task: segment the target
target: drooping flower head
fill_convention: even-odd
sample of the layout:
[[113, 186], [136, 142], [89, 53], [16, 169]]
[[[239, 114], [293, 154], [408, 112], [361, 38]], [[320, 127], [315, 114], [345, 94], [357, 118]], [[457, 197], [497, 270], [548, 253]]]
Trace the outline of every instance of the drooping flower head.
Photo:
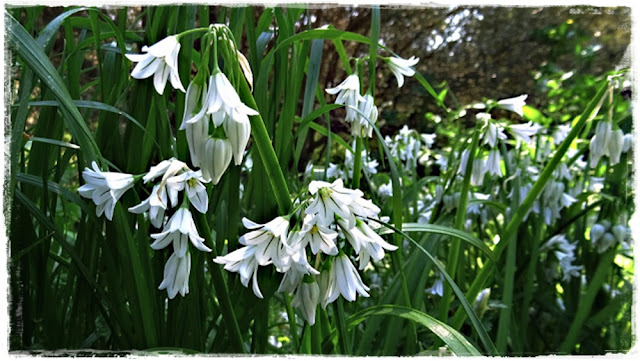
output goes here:
[[114, 172], [103, 172], [98, 166], [96, 162], [92, 162], [92, 169], [86, 167], [83, 173], [83, 178], [86, 183], [78, 189], [79, 194], [86, 198], [91, 198], [96, 205], [96, 215], [100, 216], [104, 213], [107, 219], [112, 221], [114, 209], [117, 202], [124, 193], [133, 186], [135, 182], [135, 178], [130, 174]]
[[144, 79], [154, 75], [154, 87], [159, 94], [163, 94], [168, 78], [174, 88], [185, 92], [178, 73], [178, 54], [180, 50], [180, 44], [177, 36], [173, 35], [167, 37], [151, 46], [143, 46], [141, 50], [147, 54], [124, 54], [130, 61], [138, 63], [131, 72], [132, 77], [138, 79]]
[[413, 56], [409, 59], [405, 59], [398, 57], [391, 57], [386, 60], [389, 67], [392, 72], [396, 78], [398, 84], [398, 88], [402, 87], [404, 83], [404, 76], [408, 76], [410, 77], [414, 75], [416, 71], [411, 68], [418, 63], [419, 59]]

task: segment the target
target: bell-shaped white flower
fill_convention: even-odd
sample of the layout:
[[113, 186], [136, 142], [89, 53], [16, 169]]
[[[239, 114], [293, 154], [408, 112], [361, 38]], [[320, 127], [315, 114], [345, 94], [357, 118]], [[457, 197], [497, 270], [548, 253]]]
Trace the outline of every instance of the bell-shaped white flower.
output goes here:
[[186, 207], [182, 207], [174, 213], [161, 233], [151, 234], [151, 236], [155, 241], [151, 244], [151, 248], [155, 250], [163, 249], [173, 242], [174, 251], [178, 257], [183, 257], [187, 252], [187, 241], [190, 240], [193, 245], [199, 250], [205, 252], [211, 252], [211, 249], [204, 245], [204, 238], [200, 237], [194, 222], [191, 212]]
[[443, 286], [443, 282], [444, 276], [440, 275], [436, 279], [431, 287], [425, 290], [427, 292], [433, 295], [437, 295], [441, 297], [443, 296], [443, 290], [444, 290]]
[[373, 129], [373, 125], [375, 125], [378, 117], [378, 110], [374, 103], [374, 98], [368, 92], [364, 97], [362, 102], [359, 103], [359, 110], [363, 115], [359, 114], [358, 119], [352, 123], [351, 128], [351, 135], [358, 136], [362, 137], [366, 136], [370, 138], [372, 137]]
[[529, 95], [524, 94], [517, 97], [499, 100], [497, 103], [497, 107], [516, 113], [521, 117], [523, 116], [523, 106], [526, 105], [525, 101]]
[[497, 149], [493, 149], [490, 151], [485, 165], [487, 170], [489, 174], [495, 175], [499, 177], [502, 177], [502, 172], [500, 166], [500, 162], [501, 158], [500, 153]]
[[172, 203], [177, 203], [177, 193], [186, 189], [187, 196], [191, 204], [201, 213], [206, 213], [208, 206], [208, 198], [206, 188], [203, 184], [208, 182], [202, 175], [201, 170], [194, 172], [189, 170], [178, 175], [168, 178], [166, 182], [166, 186], [168, 190], [169, 197]]
[[[248, 117], [245, 115], [238, 115], [238, 116], [229, 118], [223, 123], [225, 132], [230, 143], [235, 165], [241, 165], [245, 149], [251, 134], [251, 126]], [[237, 113], [234, 109], [234, 114]]]
[[353, 302], [356, 298], [356, 294], [359, 294], [364, 297], [369, 297], [368, 293], [369, 289], [363, 282], [356, 268], [345, 254], [342, 253], [333, 259], [333, 263], [329, 274], [328, 303], [335, 301], [341, 294], [348, 302]]
[[186, 137], [191, 159], [192, 164], [197, 167], [202, 167], [203, 162], [205, 157], [204, 153], [206, 152], [205, 147], [209, 137], [208, 133], [209, 131], [209, 121], [208, 116], [205, 116], [195, 123], [183, 123], [186, 132]]
[[173, 299], [179, 292], [183, 297], [190, 292], [188, 284], [191, 266], [191, 257], [190, 252], [183, 256], [179, 256], [174, 252], [170, 257], [165, 265], [164, 272], [164, 278], [158, 288], [160, 290], [166, 289], [168, 294], [169, 299]]
[[286, 218], [281, 217], [277, 217], [266, 224], [258, 224], [246, 218], [242, 219], [243, 225], [252, 231], [245, 234], [239, 238], [239, 243], [245, 245], [252, 245], [256, 246], [255, 257], [259, 265], [263, 266], [272, 263], [280, 270], [286, 271], [290, 265], [291, 261], [291, 257], [287, 251], [287, 241], [289, 222]]
[[359, 109], [359, 102], [364, 101], [364, 99], [360, 94], [360, 80], [356, 74], [351, 74], [344, 81], [335, 87], [325, 89], [326, 92], [332, 95], [338, 94], [335, 101], [336, 104], [341, 104], [346, 106], [346, 114], [345, 121], [350, 122], [357, 122], [359, 119], [359, 115], [355, 109]]
[[397, 250], [397, 247], [386, 242], [364, 222], [359, 219], [356, 219], [355, 227], [348, 229], [344, 227], [348, 224], [342, 220], [338, 221], [347, 239], [354, 249], [354, 250], [359, 257], [359, 269], [363, 270], [369, 262], [371, 258], [375, 261], [380, 261], [384, 256], [384, 250], [393, 251]]
[[402, 87], [404, 83], [404, 76], [410, 77], [414, 75], [416, 71], [411, 68], [418, 63], [419, 59], [413, 56], [409, 59], [405, 59], [398, 57], [392, 57], [388, 58], [387, 63], [389, 68], [396, 78], [398, 84], [398, 88]]
[[169, 36], [149, 47], [143, 46], [141, 50], [147, 54], [124, 54], [130, 61], [138, 63], [131, 72], [132, 77], [138, 79], [144, 79], [154, 75], [154, 87], [159, 94], [163, 94], [168, 78], [174, 88], [186, 92], [179, 77], [178, 68], [178, 54], [181, 46], [178, 40], [177, 36]]
[[610, 165], [614, 165], [619, 163], [624, 143], [624, 135], [621, 129], [611, 130], [606, 149], [606, 154], [609, 157]]
[[210, 77], [209, 85], [207, 114], [211, 114], [213, 122], [216, 127], [223, 125], [228, 138], [232, 145], [234, 161], [237, 166], [241, 164], [245, 149], [249, 139], [251, 131], [249, 116], [258, 115], [258, 112], [244, 104], [228, 79], [224, 73], [219, 71]]
[[336, 240], [338, 233], [318, 222], [321, 219], [316, 216], [307, 215], [304, 219], [303, 225], [301, 229], [298, 233], [300, 237], [301, 246], [305, 248], [307, 244], [310, 245], [312, 253], [316, 254], [320, 251], [325, 254], [334, 256], [338, 254], [338, 250]]
[[602, 156], [607, 155], [608, 151], [608, 146], [609, 140], [612, 130], [612, 126], [610, 122], [604, 121], [600, 121], [596, 126], [595, 133], [590, 142], [590, 167], [592, 168], [596, 167], [599, 161]]
[[290, 267], [286, 271], [284, 276], [278, 288], [278, 292], [287, 292], [292, 293], [301, 283], [305, 275], [316, 275], [321, 274], [311, 266], [308, 262], [305, 247], [302, 246], [299, 233], [295, 232], [291, 235], [293, 246], [288, 250], [290, 251], [291, 259]]
[[228, 139], [212, 138], [210, 136], [206, 142], [204, 153], [204, 158], [201, 163], [201, 169], [204, 177], [211, 180], [213, 184], [218, 184], [218, 183], [230, 164], [232, 157], [232, 145]]
[[83, 173], [83, 178], [86, 183], [82, 186], [78, 188], [78, 193], [85, 198], [91, 198], [96, 205], [96, 215], [99, 217], [104, 213], [107, 219], [111, 221], [116, 203], [123, 194], [134, 185], [135, 181], [134, 177], [130, 174], [114, 172], [105, 172], [101, 171], [96, 162], [92, 162], [92, 169], [86, 167]]
[[167, 196], [166, 187], [159, 184], [154, 186], [149, 197], [137, 205], [128, 209], [130, 213], [140, 214], [148, 211], [150, 221], [154, 227], [159, 228], [163, 225], [164, 217], [168, 202], [167, 201]]
[[478, 186], [482, 185], [483, 181], [486, 171], [485, 160], [481, 158], [475, 158], [473, 164], [472, 169], [472, 173], [470, 183], [471, 185]]
[[529, 123], [523, 124], [509, 125], [508, 129], [513, 136], [519, 141], [522, 141], [528, 144], [530, 144], [532, 141], [531, 137], [539, 132], [542, 128], [542, 126], [538, 124], [534, 124], [531, 122], [527, 122]]
[[207, 104], [208, 104], [207, 113], [212, 115], [215, 126], [220, 126], [224, 120], [224, 115], [235, 117], [246, 117], [252, 115], [259, 115], [257, 111], [249, 107], [242, 102], [237, 92], [224, 73], [219, 71], [210, 77]]
[[486, 129], [482, 136], [483, 140], [483, 144], [489, 144], [490, 148], [494, 148], [498, 140], [498, 139], [503, 140], [507, 138], [503, 131], [503, 129], [500, 124], [489, 121], [488, 122]]
[[180, 131], [186, 129], [187, 124], [194, 124], [205, 118], [208, 105], [207, 101], [208, 99], [207, 85], [205, 83], [201, 84], [192, 81], [188, 86], [185, 97], [185, 107]]
[[315, 317], [317, 305], [319, 304], [320, 298], [320, 291], [318, 283], [314, 282], [303, 282], [297, 289], [295, 294], [291, 302], [291, 305], [301, 311], [302, 315], [311, 327], [315, 324]]
[[606, 230], [604, 226], [598, 223], [596, 223], [591, 227], [590, 234], [590, 238], [591, 242], [595, 245], [598, 241], [604, 234]]
[[219, 264], [224, 264], [224, 269], [231, 272], [239, 273], [240, 279], [243, 286], [248, 287], [249, 280], [252, 280], [252, 288], [255, 296], [262, 299], [263, 296], [259, 287], [257, 276], [259, 264], [255, 256], [257, 246], [254, 245], [240, 248], [224, 256], [218, 256], [213, 261]]

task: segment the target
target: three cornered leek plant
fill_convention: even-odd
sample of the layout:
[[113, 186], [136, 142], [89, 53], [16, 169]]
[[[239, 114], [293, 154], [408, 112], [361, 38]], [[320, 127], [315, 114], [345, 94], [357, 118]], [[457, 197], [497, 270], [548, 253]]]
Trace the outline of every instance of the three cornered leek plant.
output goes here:
[[[630, 348], [633, 251], [629, 222], [633, 209], [630, 167], [634, 149], [630, 102], [620, 94], [629, 85], [624, 70], [563, 83], [572, 76], [546, 66], [536, 89], [557, 85], [542, 102], [540, 95], [517, 90], [496, 99], [481, 98], [462, 105], [445, 82], [433, 87], [421, 72], [427, 63], [405, 49], [399, 55], [383, 39], [380, 6], [366, 9], [368, 29], [361, 34], [328, 26], [314, 27], [310, 8], [211, 7], [203, 5], [173, 5], [135, 9], [120, 9], [66, 8], [39, 32], [38, 8], [7, 9], [7, 33], [19, 79], [12, 81], [11, 168], [8, 191], [11, 198], [11, 344], [13, 349], [90, 349], [154, 355], [170, 353], [383, 355], [489, 355], [588, 354]], [[391, 114], [383, 90], [425, 98], [436, 109], [416, 119]], [[321, 69], [332, 56], [339, 65], [328, 74]], [[65, 37], [62, 48], [55, 42], [57, 33]]]

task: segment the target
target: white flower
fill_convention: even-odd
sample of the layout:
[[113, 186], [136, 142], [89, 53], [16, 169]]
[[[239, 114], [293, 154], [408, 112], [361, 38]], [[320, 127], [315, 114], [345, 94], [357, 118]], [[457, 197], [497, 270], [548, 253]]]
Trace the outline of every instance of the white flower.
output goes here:
[[437, 295], [441, 297], [443, 296], [443, 277], [441, 274], [435, 281], [432, 287], [429, 288], [425, 290], [427, 292], [433, 295]]
[[385, 199], [391, 197], [393, 193], [392, 184], [391, 179], [389, 182], [381, 185], [378, 189], [378, 196], [381, 198]]
[[568, 135], [571, 129], [571, 125], [572, 124], [568, 123], [563, 125], [559, 125], [553, 133], [552, 135], [554, 140], [554, 144], [560, 144]]
[[159, 95], [163, 93], [168, 78], [174, 88], [186, 92], [179, 77], [177, 60], [179, 51], [181, 46], [176, 36], [169, 36], [149, 47], [143, 46], [141, 50], [147, 54], [124, 54], [130, 61], [138, 63], [131, 72], [132, 77], [138, 79], [144, 79], [154, 75], [154, 86]]
[[624, 143], [624, 135], [621, 129], [617, 129], [611, 131], [608, 141], [605, 154], [609, 156], [610, 165], [614, 165], [619, 163]]
[[528, 144], [532, 142], [531, 136], [536, 134], [543, 128], [538, 124], [534, 124], [531, 122], [527, 122], [529, 123], [523, 124], [509, 125], [509, 130], [514, 137], [519, 141], [522, 141]]
[[180, 130], [184, 130], [187, 124], [194, 124], [205, 118], [207, 107], [207, 101], [208, 97], [207, 86], [206, 84], [198, 84], [192, 81], [188, 86], [185, 97], [185, 106], [182, 123]]
[[197, 167], [202, 167], [206, 143], [209, 138], [208, 134], [209, 130], [209, 121], [206, 117], [193, 124], [184, 123], [187, 142], [192, 164]]
[[360, 94], [360, 80], [356, 74], [351, 74], [344, 81], [334, 88], [325, 89], [326, 92], [332, 95], [338, 94], [338, 95], [335, 101], [336, 104], [341, 104], [346, 106], [346, 114], [345, 121], [350, 122], [359, 122], [359, 115], [355, 109], [359, 108], [358, 103], [365, 100]]
[[263, 266], [272, 263], [283, 272], [287, 270], [291, 262], [291, 258], [287, 251], [287, 234], [289, 226], [289, 221], [282, 217], [278, 217], [265, 224], [258, 224], [246, 218], [242, 219], [243, 225], [248, 229], [253, 230], [240, 237], [239, 244], [256, 246], [255, 255], [258, 264]]
[[590, 142], [590, 167], [592, 168], [596, 167], [601, 157], [608, 154], [608, 145], [610, 137], [612, 130], [612, 126], [610, 122], [604, 121], [600, 121], [596, 126], [595, 133]]
[[500, 163], [501, 157], [499, 151], [496, 149], [494, 149], [490, 151], [488, 158], [485, 165], [486, 167], [486, 171], [493, 175], [497, 175], [498, 177], [502, 177], [502, 172], [500, 167]]
[[348, 206], [355, 198], [361, 196], [361, 192], [359, 193], [353, 190], [344, 187], [341, 179], [337, 179], [331, 184], [321, 181], [312, 181], [309, 185], [309, 193], [316, 196], [310, 205], [306, 208], [305, 213], [311, 215], [319, 215], [322, 225], [328, 225], [333, 222], [335, 214], [344, 219], [348, 219], [353, 218]]
[[148, 183], [150, 181], [162, 176], [162, 184], [166, 183], [167, 179], [183, 171], [189, 169], [185, 163], [174, 158], [170, 158], [172, 159], [162, 161], [162, 162], [155, 166], [151, 167], [149, 171], [143, 178], [144, 183]]
[[434, 133], [431, 134], [423, 133], [422, 132], [421, 137], [422, 141], [425, 145], [427, 148], [431, 148], [431, 147], [433, 144], [437, 135]]
[[208, 206], [208, 198], [206, 188], [203, 184], [209, 182], [204, 179], [200, 170], [195, 172], [189, 170], [180, 174], [167, 179], [166, 183], [170, 200], [171, 200], [172, 204], [177, 203], [177, 193], [186, 189], [187, 196], [191, 204], [201, 213], [206, 213]]
[[192, 164], [195, 166], [200, 166], [202, 155], [206, 141], [208, 137], [209, 125], [209, 117], [206, 113], [207, 107], [207, 98], [208, 96], [206, 83], [201, 85], [191, 82], [188, 87], [185, 99], [185, 108], [181, 125], [180, 130], [186, 130], [187, 143], [189, 148]]
[[386, 242], [365, 223], [357, 218], [355, 227], [348, 229], [345, 228], [346, 224], [343, 219], [338, 222], [342, 229], [347, 239], [353, 247], [355, 252], [359, 257], [359, 269], [363, 270], [369, 262], [371, 257], [375, 261], [380, 261], [384, 256], [384, 250], [393, 251], [397, 250], [397, 246], [392, 245]]
[[259, 265], [255, 256], [256, 246], [250, 246], [246, 247], [243, 247], [232, 252], [223, 257], [219, 256], [214, 259], [214, 262], [225, 265], [224, 269], [231, 272], [235, 272], [239, 273], [241, 282], [243, 286], [248, 287], [248, 283], [251, 278], [253, 282], [252, 287], [254, 293], [257, 297], [262, 299], [263, 297], [258, 284], [257, 274]]
[[483, 134], [483, 144], [489, 144], [491, 148], [494, 148], [498, 139], [503, 140], [507, 138], [505, 134], [503, 133], [503, 129], [501, 125], [490, 121], [489, 120], [486, 130]]
[[298, 288], [291, 302], [292, 306], [300, 310], [306, 321], [312, 326], [315, 324], [315, 315], [317, 306], [319, 303], [320, 291], [318, 283], [314, 282], [306, 283], [308, 282], [303, 282]]
[[472, 169], [472, 173], [470, 183], [471, 185], [478, 186], [482, 185], [485, 174], [486, 173], [485, 160], [481, 158], [475, 158], [473, 164]]
[[591, 242], [595, 245], [598, 241], [604, 234], [606, 231], [605, 227], [603, 225], [596, 223], [591, 227], [590, 234], [590, 238]]
[[78, 188], [78, 193], [85, 198], [91, 198], [96, 205], [96, 215], [100, 216], [104, 213], [107, 219], [111, 221], [116, 203], [123, 194], [134, 185], [135, 180], [131, 174], [120, 173], [116, 172], [105, 172], [101, 171], [96, 162], [92, 162], [92, 169], [86, 167], [82, 174], [86, 184]]
[[[377, 167], [379, 164], [376, 159], [371, 159], [367, 154], [366, 150], [361, 151], [361, 162], [362, 170], [365, 174], [372, 175], [377, 173]], [[345, 159], [344, 164], [349, 172], [347, 173], [343, 171], [340, 174], [337, 169], [329, 169], [327, 174], [329, 177], [329, 171], [331, 171], [335, 174], [345, 175], [345, 177], [340, 176], [335, 178], [344, 178], [353, 174], [353, 170], [355, 161], [354, 155], [347, 149], [345, 152]], [[355, 139], [353, 148], [355, 148]], [[332, 165], [336, 168], [338, 165]]]
[[214, 185], [217, 184], [228, 167], [232, 158], [232, 145], [228, 139], [213, 138], [209, 138], [206, 142], [203, 159], [200, 166], [204, 177], [211, 180]]
[[160, 290], [167, 289], [168, 297], [172, 299], [179, 293], [183, 296], [189, 293], [189, 286], [188, 286], [191, 264], [191, 257], [190, 252], [183, 256], [179, 256], [174, 252], [170, 257], [165, 265], [164, 272], [164, 278], [158, 288]]
[[497, 106], [500, 108], [517, 113], [521, 118], [523, 115], [523, 106], [526, 105], [525, 101], [529, 95], [524, 94], [517, 97], [500, 100], [498, 101]]
[[130, 213], [138, 214], [149, 211], [149, 217], [150, 221], [154, 227], [159, 228], [163, 225], [164, 217], [167, 204], [167, 196], [166, 187], [159, 185], [154, 186], [150, 196], [139, 204], [128, 209]]
[[190, 211], [186, 208], [179, 208], [174, 214], [165, 226], [161, 233], [151, 234], [151, 237], [156, 241], [151, 244], [151, 248], [155, 250], [163, 249], [173, 242], [174, 252], [179, 257], [183, 257], [187, 252], [187, 240], [190, 240], [197, 249], [204, 252], [211, 252], [211, 249], [204, 245], [204, 238], [200, 237], [194, 222]]
[[305, 248], [308, 243], [311, 247], [312, 254], [316, 254], [320, 251], [328, 255], [337, 255], [338, 251], [336, 243], [336, 240], [338, 233], [321, 224], [318, 223], [319, 219], [318, 216], [313, 216], [307, 215], [304, 219], [303, 225], [300, 231], [299, 231], [301, 246]]
[[293, 292], [300, 284], [302, 282], [305, 275], [318, 275], [321, 273], [316, 270], [308, 263], [305, 248], [299, 242], [300, 237], [298, 233], [294, 233], [292, 237], [294, 242], [293, 249], [290, 249], [291, 261], [290, 267], [286, 272], [278, 288], [278, 292]]
[[364, 97], [362, 102], [359, 103], [359, 110], [366, 118], [359, 114], [359, 117], [352, 124], [351, 134], [355, 136], [366, 136], [370, 138], [372, 137], [373, 129], [373, 125], [375, 125], [378, 117], [378, 110], [374, 103], [374, 98], [368, 92]]
[[208, 103], [207, 113], [212, 115], [212, 119], [216, 127], [223, 125], [226, 133], [233, 147], [233, 154], [236, 166], [241, 164], [245, 147], [248, 142], [251, 131], [249, 116], [259, 115], [258, 112], [244, 104], [224, 73], [218, 72], [210, 77], [207, 103]]
[[631, 231], [630, 230], [629, 228], [623, 225], [620, 224], [612, 227], [612, 231], [615, 237], [619, 243], [623, 243], [626, 239], [627, 234]]
[[419, 58], [412, 57], [408, 59], [404, 59], [399, 57], [394, 57], [388, 58], [387, 63], [391, 71], [397, 79], [398, 87], [402, 87], [404, 83], [404, 76], [412, 76], [416, 73], [411, 67], [415, 66], [418, 62]]
[[356, 298], [356, 294], [359, 294], [364, 297], [369, 297], [368, 293], [369, 289], [363, 282], [358, 272], [349, 259], [345, 254], [341, 254], [334, 258], [332, 266], [329, 275], [329, 279], [327, 291], [327, 302], [330, 303], [336, 300], [341, 295], [348, 301], [353, 302]]
[[251, 126], [249, 120], [246, 116], [240, 115], [239, 116], [225, 121], [224, 126], [225, 133], [226, 133], [231, 146], [235, 165], [241, 165], [245, 149], [251, 134]]

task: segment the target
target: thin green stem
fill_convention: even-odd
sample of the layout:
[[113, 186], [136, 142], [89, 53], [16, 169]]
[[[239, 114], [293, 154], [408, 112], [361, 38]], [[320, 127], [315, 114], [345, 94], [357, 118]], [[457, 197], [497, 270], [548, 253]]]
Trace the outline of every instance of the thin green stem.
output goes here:
[[361, 169], [362, 157], [362, 149], [363, 145], [361, 136], [356, 136], [356, 145], [354, 158], [354, 162], [352, 182], [352, 189], [358, 189], [360, 186]]
[[340, 296], [333, 305], [334, 307], [334, 315], [336, 319], [336, 322], [339, 335], [339, 342], [340, 350], [343, 354], [348, 355], [352, 355], [350, 340], [348, 336], [348, 331], [346, 323], [346, 319], [344, 315], [343, 300]]
[[232, 302], [229, 293], [227, 283], [223, 274], [221, 266], [213, 262], [213, 258], [217, 257], [216, 247], [212, 237], [210, 228], [205, 215], [199, 212], [194, 212], [196, 215], [196, 222], [198, 227], [206, 242], [212, 250], [211, 257], [207, 256], [207, 258], [213, 281], [212, 283], [221, 307], [223, 319], [230, 336], [233, 347], [237, 352], [246, 353], [242, 336], [234, 311]]
[[291, 302], [290, 297], [285, 291], [283, 297], [289, 325], [291, 337], [293, 344], [295, 350], [299, 352], [300, 348], [300, 342], [298, 336], [297, 324], [296, 321], [295, 314], [291, 306]]

